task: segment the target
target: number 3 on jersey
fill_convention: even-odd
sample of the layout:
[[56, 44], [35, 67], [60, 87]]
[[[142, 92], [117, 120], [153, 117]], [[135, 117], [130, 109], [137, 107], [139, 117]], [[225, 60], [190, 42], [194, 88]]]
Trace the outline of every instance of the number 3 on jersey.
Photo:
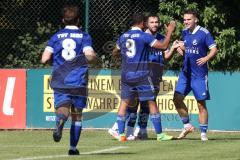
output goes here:
[[135, 42], [133, 39], [127, 39], [126, 43], [126, 47], [127, 49], [126, 53], [129, 58], [133, 58], [134, 57], [136, 53], [136, 49]]
[[74, 40], [70, 39], [65, 39], [64, 41], [63, 39], [62, 45], [63, 49], [62, 52], [62, 56], [66, 61], [70, 61], [74, 59], [76, 57], [76, 53], [74, 49], [76, 48], [76, 42]]

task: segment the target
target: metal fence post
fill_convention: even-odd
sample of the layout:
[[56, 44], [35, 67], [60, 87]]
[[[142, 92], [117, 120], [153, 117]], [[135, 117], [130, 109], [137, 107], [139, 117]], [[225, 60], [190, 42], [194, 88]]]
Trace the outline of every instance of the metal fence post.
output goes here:
[[85, 31], [88, 32], [89, 22], [89, 0], [85, 0]]

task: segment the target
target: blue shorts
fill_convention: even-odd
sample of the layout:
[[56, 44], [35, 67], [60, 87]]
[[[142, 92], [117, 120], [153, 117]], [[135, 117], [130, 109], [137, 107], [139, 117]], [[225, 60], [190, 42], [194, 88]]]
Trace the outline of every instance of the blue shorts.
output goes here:
[[87, 97], [85, 96], [74, 96], [69, 94], [55, 93], [54, 94], [54, 102], [55, 108], [57, 108], [61, 106], [62, 105], [67, 104], [72, 105], [76, 108], [86, 108], [87, 104]]
[[195, 97], [196, 100], [208, 100], [210, 99], [210, 95], [208, 87], [208, 79], [207, 75], [204, 77], [191, 77], [191, 76], [186, 74], [185, 72], [181, 72], [179, 76], [177, 84], [175, 90], [175, 92], [177, 92], [186, 96], [187, 95], [188, 95], [190, 91], [193, 91], [193, 93]]
[[137, 98], [141, 101], [154, 100], [155, 98], [155, 92], [151, 77], [149, 76], [147, 77], [142, 79], [141, 81], [137, 82], [121, 82], [121, 99], [132, 99]]
[[156, 98], [160, 90], [160, 82], [162, 81], [163, 69], [164, 69], [163, 64], [162, 64], [159, 62], [151, 62], [150, 65], [150, 75], [152, 78], [153, 83], [155, 90]]

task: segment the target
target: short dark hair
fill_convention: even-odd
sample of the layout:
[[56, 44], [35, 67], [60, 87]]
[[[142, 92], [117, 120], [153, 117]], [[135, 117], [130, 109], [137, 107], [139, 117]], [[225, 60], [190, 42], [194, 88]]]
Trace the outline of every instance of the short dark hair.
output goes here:
[[156, 14], [151, 13], [146, 16], [146, 21], [148, 21], [149, 17], [156, 17], [159, 21], [159, 16]]
[[80, 15], [79, 12], [79, 8], [77, 6], [73, 5], [68, 5], [64, 6], [62, 13], [65, 26], [66, 25], [77, 25], [79, 21], [80, 16], [78, 15]]
[[137, 25], [141, 23], [142, 22], [144, 22], [145, 18], [144, 14], [140, 13], [134, 13], [132, 16], [131, 21], [131, 25]]
[[184, 14], [191, 14], [197, 18], [199, 18], [199, 16], [198, 12], [192, 9], [186, 9], [184, 12]]

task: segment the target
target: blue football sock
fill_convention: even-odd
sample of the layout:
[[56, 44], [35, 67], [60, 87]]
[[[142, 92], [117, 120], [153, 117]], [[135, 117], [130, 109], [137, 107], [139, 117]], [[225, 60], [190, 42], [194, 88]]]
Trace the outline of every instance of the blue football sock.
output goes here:
[[182, 119], [183, 124], [185, 124], [189, 123], [189, 116], [185, 117], [181, 117], [181, 121]]
[[80, 137], [82, 126], [82, 122], [80, 121], [72, 121], [70, 132], [70, 146], [72, 149], [76, 149], [76, 147], [78, 143]]
[[132, 127], [134, 127], [136, 122], [137, 116], [137, 108], [138, 110], [137, 106], [133, 107], [127, 107], [126, 111], [126, 115], [129, 115], [127, 116], [126, 116], [127, 126]]
[[150, 118], [152, 122], [155, 129], [156, 134], [158, 134], [162, 133], [161, 118], [160, 113], [155, 113], [157, 114], [150, 114]]
[[130, 114], [127, 125], [131, 127], [134, 127], [136, 122], [137, 117], [137, 113], [130, 113]]
[[142, 103], [141, 101], [141, 106], [139, 114], [138, 125], [141, 129], [146, 129], [147, 127], [147, 125], [149, 117], [149, 109], [147, 105], [147, 102], [143, 101]]
[[207, 133], [208, 125], [209, 124], [200, 124], [199, 127], [201, 133]]
[[125, 120], [128, 120], [130, 117], [131, 112], [130, 112], [129, 108], [126, 109]]
[[117, 117], [117, 121], [118, 125], [119, 134], [123, 134], [125, 130], [125, 123], [126, 119], [125, 116], [118, 115]]

